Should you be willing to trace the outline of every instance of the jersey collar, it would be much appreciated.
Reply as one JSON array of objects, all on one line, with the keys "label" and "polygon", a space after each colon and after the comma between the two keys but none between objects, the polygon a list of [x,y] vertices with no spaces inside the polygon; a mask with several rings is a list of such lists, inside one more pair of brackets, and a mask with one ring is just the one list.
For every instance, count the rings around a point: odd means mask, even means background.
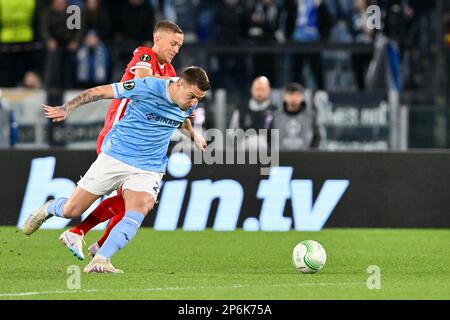
[{"label": "jersey collar", "polygon": [[170,96],[169,89],[169,84],[172,82],[174,82],[174,79],[171,78],[171,79],[166,80],[166,96],[169,102],[173,104],[174,104],[174,102]]}]

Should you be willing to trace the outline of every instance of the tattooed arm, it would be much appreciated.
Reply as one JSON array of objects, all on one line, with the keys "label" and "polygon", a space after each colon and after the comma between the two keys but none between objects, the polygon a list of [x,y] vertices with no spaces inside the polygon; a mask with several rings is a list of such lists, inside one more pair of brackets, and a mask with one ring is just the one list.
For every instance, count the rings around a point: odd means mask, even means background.
[{"label": "tattooed arm", "polygon": [[112,99],[114,98],[112,85],[105,85],[103,86],[98,86],[87,90],[78,95],[61,106],[54,107],[45,105],[43,105],[45,112],[46,117],[53,120],[53,122],[57,122],[64,121],[73,110],[85,104],[99,100],[104,99]]}]

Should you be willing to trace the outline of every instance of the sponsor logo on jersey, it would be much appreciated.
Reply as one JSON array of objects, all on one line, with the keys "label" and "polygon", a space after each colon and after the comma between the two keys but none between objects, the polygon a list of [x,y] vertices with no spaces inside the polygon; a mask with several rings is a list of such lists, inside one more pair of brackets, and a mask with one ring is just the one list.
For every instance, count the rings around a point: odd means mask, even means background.
[{"label": "sponsor logo on jersey", "polygon": [[153,113],[147,113],[146,116],[147,120],[152,121],[156,121],[161,123],[166,124],[170,126],[174,126],[178,127],[181,123],[181,122],[169,119],[166,118]]}]

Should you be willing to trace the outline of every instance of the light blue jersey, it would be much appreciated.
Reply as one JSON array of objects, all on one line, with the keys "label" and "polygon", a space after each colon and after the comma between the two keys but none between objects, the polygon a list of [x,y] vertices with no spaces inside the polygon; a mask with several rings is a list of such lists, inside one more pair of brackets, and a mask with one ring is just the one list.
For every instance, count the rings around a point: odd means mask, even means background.
[{"label": "light blue jersey", "polygon": [[168,87],[171,80],[160,79],[151,77],[146,77],[121,83],[112,83],[115,99],[128,98],[132,100],[128,105],[124,116],[110,131],[105,138],[101,150],[112,157],[123,162],[148,171],[165,172],[167,163],[167,151],[171,136],[174,132],[195,109],[197,104],[186,111],[181,110],[170,98]]}]

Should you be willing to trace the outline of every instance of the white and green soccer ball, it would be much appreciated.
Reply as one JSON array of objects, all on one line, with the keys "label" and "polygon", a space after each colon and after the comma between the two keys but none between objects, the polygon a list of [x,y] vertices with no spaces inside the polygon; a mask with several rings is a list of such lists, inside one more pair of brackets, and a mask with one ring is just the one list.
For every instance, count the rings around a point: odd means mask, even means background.
[{"label": "white and green soccer ball", "polygon": [[298,271],[309,274],[318,272],[323,268],[326,262],[326,254],[325,250],[321,244],[313,240],[306,240],[297,244],[293,250],[292,259],[294,265]]}]

